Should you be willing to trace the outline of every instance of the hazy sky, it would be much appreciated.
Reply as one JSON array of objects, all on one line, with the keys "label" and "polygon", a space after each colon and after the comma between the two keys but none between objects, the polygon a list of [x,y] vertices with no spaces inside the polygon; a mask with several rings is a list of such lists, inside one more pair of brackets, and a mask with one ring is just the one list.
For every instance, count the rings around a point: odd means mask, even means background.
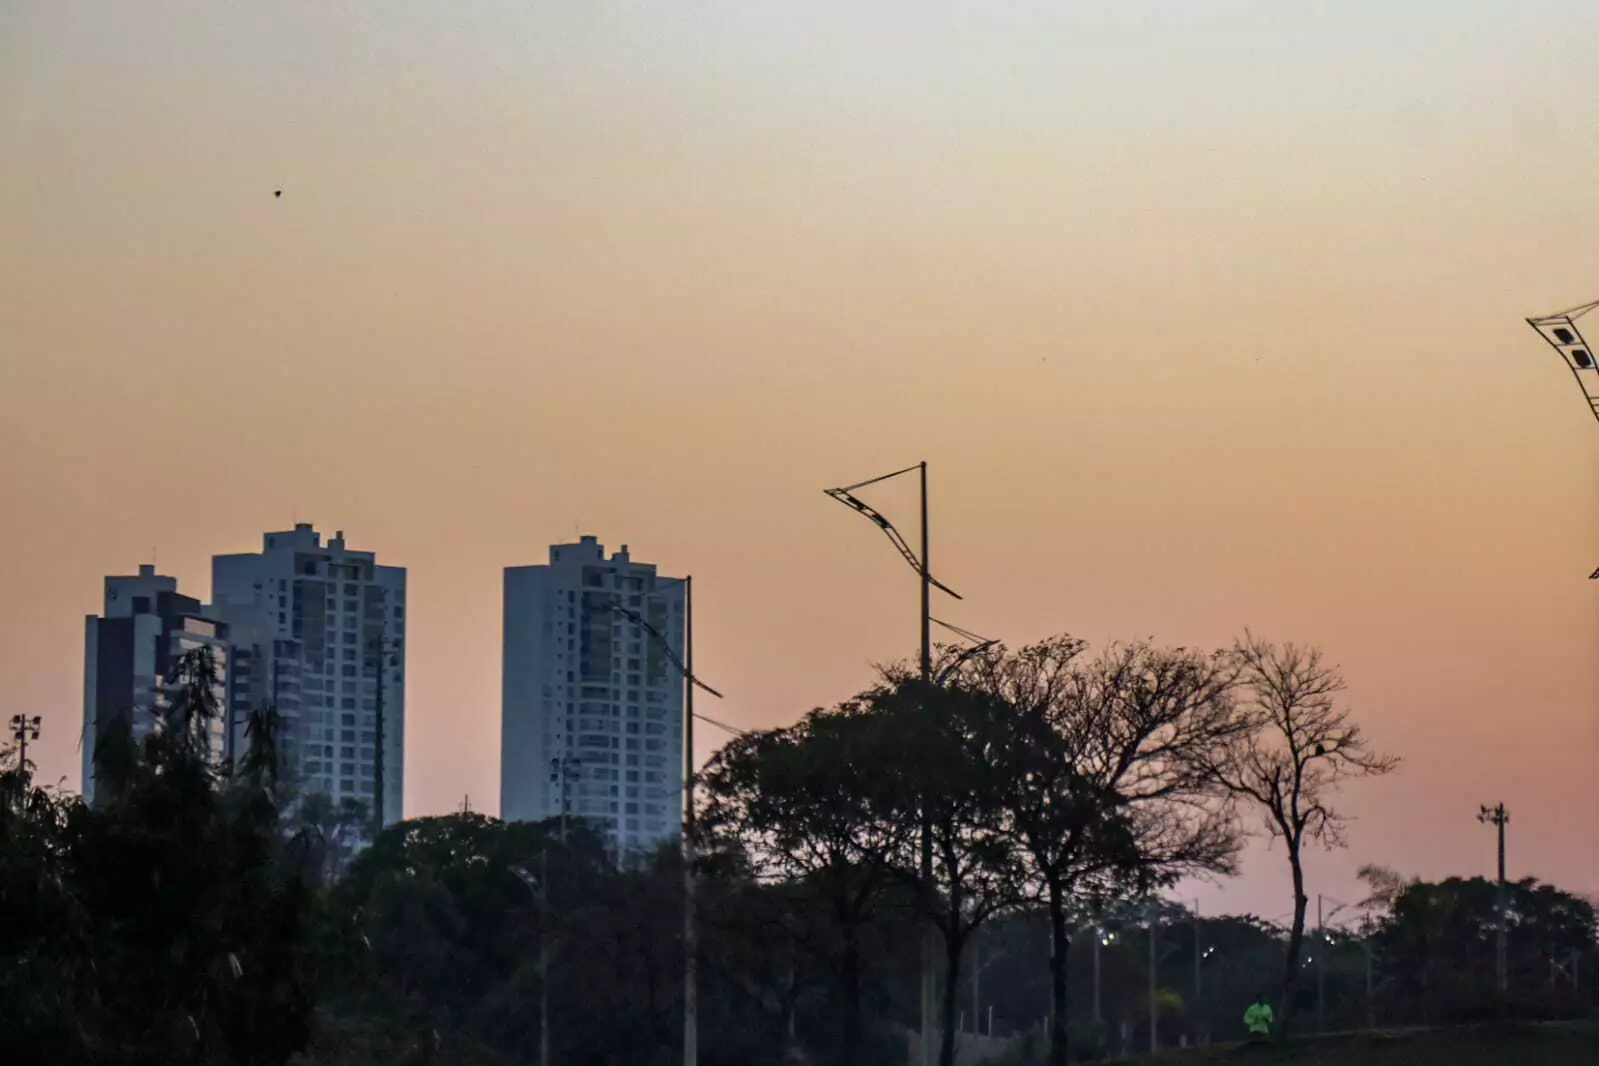
[{"label": "hazy sky", "polygon": [[[877,533],[819,491],[926,458],[933,465],[934,570],[968,597],[938,613],[1014,643],[1056,632],[1215,646],[1242,630],[1322,645],[1347,673],[1350,702],[1375,740],[1407,761],[1392,780],[1350,791],[1351,848],[1316,863],[1311,891],[1353,899],[1352,870],[1370,860],[1424,876],[1491,871],[1493,838],[1473,817],[1482,801],[1511,806],[1511,871],[1599,892],[1599,660],[1595,425],[1568,373],[1521,319],[1598,297],[1599,8],[1589,2],[800,2],[0,2],[0,589],[0,708],[44,714],[41,771],[77,784],[84,614],[98,609],[102,577],[152,559],[203,598],[212,553],[256,550],[261,532],[308,520],[411,570],[406,813],[497,807],[500,568],[544,560],[548,543],[587,531],[696,581],[701,672],[729,697],[709,712],[744,727],[784,723],[869,681],[872,663],[915,652],[916,580]],[[1206,908],[1287,910],[1279,855],[1256,854],[1242,883],[1205,893]],[[914,531],[909,484],[872,498]]]}]

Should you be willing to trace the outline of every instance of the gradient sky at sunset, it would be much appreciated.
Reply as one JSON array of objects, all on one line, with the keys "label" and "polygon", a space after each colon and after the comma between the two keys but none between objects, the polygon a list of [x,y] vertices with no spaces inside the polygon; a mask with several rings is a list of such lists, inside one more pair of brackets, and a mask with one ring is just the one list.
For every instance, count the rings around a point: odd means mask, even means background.
[{"label": "gradient sky at sunset", "polygon": [[[709,713],[749,728],[784,723],[869,681],[872,664],[915,651],[916,581],[878,534],[819,491],[926,458],[933,465],[934,570],[968,597],[938,613],[1014,643],[1056,632],[1215,646],[1243,630],[1321,645],[1346,671],[1350,701],[1376,742],[1407,760],[1393,779],[1350,791],[1351,848],[1315,862],[1311,891],[1353,899],[1355,866],[1378,861],[1424,877],[1490,871],[1494,846],[1477,804],[1502,800],[1512,809],[1511,871],[1599,892],[1599,665],[1597,426],[1564,368],[1521,319],[1599,297],[1599,7],[1590,2],[887,2],[96,2],[0,2],[0,433],[0,709],[44,714],[41,771],[76,786],[84,614],[98,609],[102,576],[152,560],[205,597],[211,553],[257,550],[261,531],[308,520],[411,570],[407,814],[497,806],[500,572],[581,531],[695,578],[701,672],[728,697]],[[1277,855],[1255,854],[1242,883],[1204,893],[1206,908],[1287,910]],[[914,529],[912,485],[890,485],[872,499]]]}]

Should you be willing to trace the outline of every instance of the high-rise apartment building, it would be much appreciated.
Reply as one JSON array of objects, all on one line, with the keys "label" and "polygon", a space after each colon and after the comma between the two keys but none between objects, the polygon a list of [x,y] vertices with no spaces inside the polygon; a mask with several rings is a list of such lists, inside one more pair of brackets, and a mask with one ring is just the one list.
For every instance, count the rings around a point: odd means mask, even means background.
[{"label": "high-rise apartment building", "polygon": [[105,577],[103,615],[86,617],[82,785],[83,798],[93,803],[95,787],[94,754],[100,733],[117,718],[129,721],[135,739],[145,736],[157,723],[170,698],[173,666],[180,655],[203,646],[211,647],[215,666],[217,716],[207,725],[213,759],[220,765],[231,761],[243,739],[231,695],[233,660],[228,625],[201,606],[198,600],[179,593],[175,577],[157,574],[153,565],[140,565],[137,575]]},{"label": "high-rise apartment building", "polygon": [[212,567],[213,612],[237,626],[237,638],[248,651],[249,675],[246,680],[250,700],[277,699],[283,716],[285,764],[303,794],[322,792],[337,800],[356,799],[371,807],[377,802],[380,775],[383,820],[389,824],[402,818],[405,687],[406,569],[378,564],[374,552],[348,549],[341,530],[325,544],[313,526],[302,523],[287,531],[265,533],[260,553],[214,556]]},{"label": "high-rise apartment building", "polygon": [[[559,816],[563,810],[600,828],[620,853],[643,851],[679,835],[681,820],[683,748],[683,679],[666,652],[681,657],[684,631],[683,582],[658,575],[655,565],[633,562],[625,545],[609,558],[594,536],[584,536],[576,543],[551,546],[548,564],[505,569],[502,691],[501,816],[507,820],[540,820]],[[624,612],[632,611],[661,636],[657,639]]]}]

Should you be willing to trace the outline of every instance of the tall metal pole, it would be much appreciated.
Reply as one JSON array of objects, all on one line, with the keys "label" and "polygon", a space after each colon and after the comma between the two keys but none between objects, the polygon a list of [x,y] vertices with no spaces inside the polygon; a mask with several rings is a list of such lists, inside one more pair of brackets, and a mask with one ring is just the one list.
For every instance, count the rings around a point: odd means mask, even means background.
[{"label": "tall metal pole", "polygon": [[1503,996],[1508,990],[1507,897],[1506,880],[1506,826],[1510,817],[1504,804],[1500,802],[1493,808],[1482,806],[1478,821],[1494,825],[1497,830],[1496,938],[1496,975],[1498,990]]},{"label": "tall metal pole", "polygon": [[1102,1024],[1101,993],[1101,949],[1104,933],[1102,927],[1095,927],[1092,949],[1092,968],[1093,980],[1092,984],[1093,1020],[1096,1027]]},{"label": "tall metal pole", "polygon": [[[930,698],[932,677],[930,537],[927,464],[925,460],[919,463],[921,528],[921,605],[920,664],[924,698]],[[921,982],[921,1061],[924,1066],[932,1066],[936,995],[934,972],[937,948],[931,923],[927,923],[923,936]],[[933,881],[932,833],[929,812],[924,801],[921,839],[920,870],[924,891],[931,893]]]},{"label": "tall metal pole", "polygon": [[1148,961],[1149,979],[1148,999],[1149,1021],[1149,1049],[1151,1054],[1158,1053],[1157,950],[1156,938],[1157,934],[1157,923],[1152,913],[1149,922],[1149,957]]},{"label": "tall metal pole", "polygon": [[1199,917],[1199,905],[1196,900],[1193,909],[1194,952],[1193,967],[1194,989],[1193,1031],[1192,1038],[1195,1047],[1199,1046],[1201,1041],[1203,1010],[1202,951],[1202,932]]},{"label": "tall metal pole", "polygon": [[548,991],[549,987],[549,941],[550,937],[549,920],[547,843],[541,850],[540,891],[541,914],[539,971],[540,975],[540,1024],[539,1066],[551,1066],[549,1028]]},{"label": "tall metal pole", "polygon": [[697,935],[695,913],[694,833],[695,829],[694,782],[695,771],[693,741],[694,703],[692,613],[692,579],[690,575],[684,579],[684,665],[683,764],[684,796],[682,846],[684,886],[684,985],[683,1058],[684,1066],[697,1066]]},{"label": "tall metal pole", "polygon": [[1323,905],[1323,896],[1318,892],[1317,901],[1317,941],[1315,960],[1317,964],[1317,1033],[1322,1034],[1326,1033],[1325,1014],[1325,956],[1327,945],[1324,922]]}]

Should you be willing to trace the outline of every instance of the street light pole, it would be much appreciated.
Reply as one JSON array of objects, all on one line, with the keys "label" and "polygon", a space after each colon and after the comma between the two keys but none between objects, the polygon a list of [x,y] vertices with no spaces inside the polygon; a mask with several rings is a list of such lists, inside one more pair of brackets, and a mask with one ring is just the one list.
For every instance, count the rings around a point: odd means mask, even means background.
[{"label": "street light pole", "polygon": [[1499,992],[1503,995],[1508,989],[1507,905],[1506,898],[1506,828],[1510,815],[1502,802],[1493,807],[1482,805],[1478,818],[1481,823],[1494,825],[1497,830],[1496,940],[1496,979]]},{"label": "street light pole", "polygon": [[19,746],[18,769],[25,773],[28,765],[27,754],[27,746],[30,739],[39,740],[41,728],[41,716],[35,715],[30,717],[19,713],[12,716],[10,722],[12,737]]},{"label": "street light pole", "polygon": [[[920,676],[925,699],[933,688],[931,625],[931,588],[936,586],[957,599],[962,598],[947,586],[933,578],[928,561],[930,553],[930,530],[928,496],[928,463],[922,461],[912,466],[845,487],[825,490],[825,494],[857,511],[879,527],[918,574],[920,581]],[[920,556],[886,517],[853,494],[856,489],[914,472],[919,473],[921,531]],[[933,1059],[933,1033],[936,1026],[936,969],[938,952],[936,930],[929,925],[923,932],[920,984],[920,1060],[923,1066],[931,1066]],[[928,812],[924,803],[921,823],[920,876],[924,891],[930,890],[933,879],[932,835]]]},{"label": "street light pole", "polygon": [[681,854],[684,868],[684,988],[683,1055],[684,1066],[697,1066],[697,927],[694,903],[696,885],[693,840],[695,821],[693,793],[695,775],[693,749],[694,689],[699,688],[718,698],[723,695],[699,679],[693,672],[692,600],[692,577],[685,577],[679,580],[684,588],[684,656],[679,659],[669,639],[638,612],[615,600],[610,605],[610,609],[628,619],[652,639],[681,674],[684,682],[683,742],[683,798]]},{"label": "street light pole", "polygon": [[540,874],[536,877],[520,866],[513,867],[512,871],[533,894],[539,908],[539,957],[538,966],[540,991],[539,1014],[539,1039],[538,1066],[552,1066],[550,1053],[548,997],[550,960],[550,946],[547,845],[547,838],[540,851]]}]

